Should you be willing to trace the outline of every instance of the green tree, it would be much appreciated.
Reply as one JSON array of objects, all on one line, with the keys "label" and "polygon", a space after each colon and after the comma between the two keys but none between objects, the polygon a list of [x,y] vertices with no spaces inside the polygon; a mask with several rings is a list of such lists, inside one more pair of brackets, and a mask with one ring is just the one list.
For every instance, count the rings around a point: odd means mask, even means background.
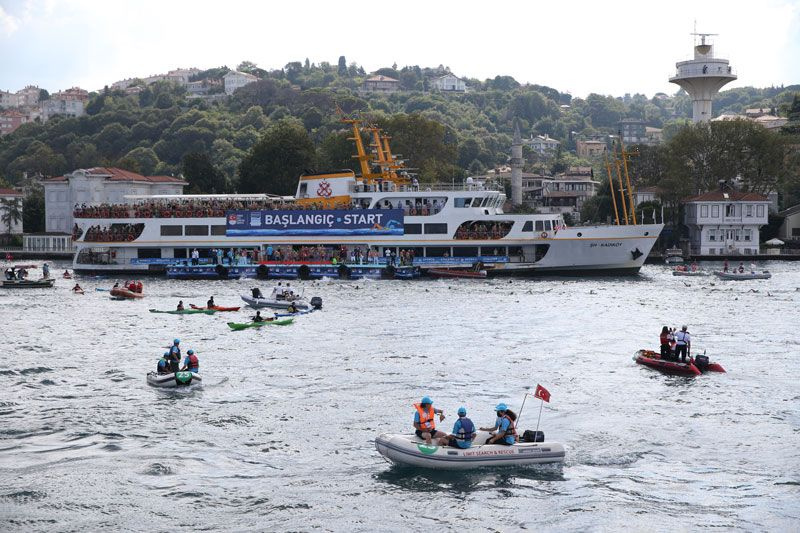
[{"label": "green tree", "polygon": [[27,233],[45,232],[45,201],[43,187],[39,184],[30,189],[23,201],[23,227]]},{"label": "green tree", "polygon": [[418,168],[420,172],[420,179],[424,181],[434,181],[438,179],[450,179],[455,171],[457,159],[457,144],[455,136],[452,131],[439,122],[429,119],[418,113],[410,114],[396,114],[378,121],[382,129],[392,133],[392,148],[395,153],[403,154],[407,159],[409,166]]},{"label": "green tree", "polygon": [[153,149],[148,147],[137,147],[127,153],[122,159],[136,162],[138,169],[136,171],[146,176],[154,175],[153,174],[160,161],[157,155]]},{"label": "green tree", "polygon": [[344,55],[343,55],[339,57],[338,62],[338,75],[341,77],[347,77],[348,75],[348,69],[346,59]]},{"label": "green tree", "polygon": [[223,174],[216,169],[211,160],[205,153],[189,153],[184,156],[182,162],[182,174],[189,183],[189,192],[193,194],[221,194],[227,192],[228,188],[228,183]]},{"label": "green tree", "polygon": [[13,226],[20,222],[23,218],[22,203],[21,199],[17,198],[2,198],[0,201],[0,212],[2,212],[2,216],[0,216],[0,221],[7,227],[7,234],[11,234]]},{"label": "green tree", "polygon": [[319,148],[318,169],[329,171],[344,169],[349,169],[356,171],[358,166],[358,162],[353,156],[355,152],[355,148],[352,140],[350,140],[352,133],[348,131],[339,131],[328,134],[323,140]]},{"label": "green tree", "polygon": [[242,161],[239,167],[239,192],[250,193],[268,193],[287,195],[295,193],[298,176],[312,165],[316,158],[315,148],[302,124],[293,119],[283,119],[271,126]]}]

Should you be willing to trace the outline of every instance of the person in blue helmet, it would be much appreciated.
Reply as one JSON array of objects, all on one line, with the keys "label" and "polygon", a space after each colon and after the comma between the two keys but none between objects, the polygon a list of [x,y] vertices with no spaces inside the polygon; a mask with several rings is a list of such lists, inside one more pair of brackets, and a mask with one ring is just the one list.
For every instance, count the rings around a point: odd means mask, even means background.
[{"label": "person in blue helmet", "polygon": [[173,342],[173,344],[169,350],[169,360],[171,372],[175,372],[179,371],[179,366],[181,361],[180,340],[176,338]]},{"label": "person in blue helmet", "polygon": [[157,373],[162,374],[171,373],[169,366],[169,360],[170,352],[164,352],[163,356],[159,360],[157,364]]},{"label": "person in blue helmet", "polygon": [[516,423],[515,425],[516,415],[504,403],[500,403],[495,407],[497,418],[493,427],[480,428],[481,431],[489,431],[494,434],[487,440],[486,444],[514,445],[517,439]]},{"label": "person in blue helmet", "polygon": [[182,372],[187,370],[194,373],[199,373],[199,359],[195,354],[194,350],[190,349],[187,352],[187,356],[184,360],[184,365],[181,369]]},{"label": "person in blue helmet", "polygon": [[465,449],[471,446],[473,441],[476,436],[475,427],[472,421],[466,416],[467,412],[466,408],[462,406],[457,411],[459,419],[455,422],[453,429],[453,433],[439,440],[439,445],[454,447]]},{"label": "person in blue helmet", "polygon": [[441,422],[445,419],[443,410],[433,408],[431,398],[425,395],[419,404],[413,404],[416,410],[413,423],[416,436],[424,440],[430,446],[433,438],[438,438],[446,437],[446,433],[435,430],[435,415],[438,414]]}]

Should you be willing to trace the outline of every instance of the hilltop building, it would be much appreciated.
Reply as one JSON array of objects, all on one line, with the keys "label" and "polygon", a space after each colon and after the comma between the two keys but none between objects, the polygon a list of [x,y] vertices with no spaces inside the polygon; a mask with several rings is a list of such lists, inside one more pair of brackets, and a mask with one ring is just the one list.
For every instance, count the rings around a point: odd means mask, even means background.
[{"label": "hilltop building", "polygon": [[116,204],[133,203],[127,196],[138,195],[180,195],[187,184],[183,179],[167,176],[144,176],[137,173],[117,168],[96,167],[88,169],[79,169],[65,175],[44,180],[46,232],[70,233],[73,225],[73,209],[78,205],[94,206],[104,204]]},{"label": "hilltop building", "polygon": [[87,91],[76,87],[67,90],[58,92],[54,94],[47,100],[42,101],[40,106],[42,122],[46,122],[52,117],[57,115],[69,117],[73,118],[82,116],[85,112],[85,106],[89,97]]},{"label": "hilltop building", "polygon": [[258,81],[259,78],[251,74],[237,71],[231,71],[223,76],[224,90],[226,95],[232,95],[236,90],[249,84]]},{"label": "hilltop building", "polygon": [[533,151],[543,156],[552,154],[557,151],[560,145],[560,141],[550,138],[546,133],[544,136],[540,135],[534,137],[533,135],[528,139],[523,140],[523,145],[528,147]]},{"label": "hilltop building", "polygon": [[761,194],[719,190],[704,193],[690,198],[684,201],[685,207],[684,223],[688,226],[691,250],[691,254],[708,255],[747,255],[759,253],[759,228],[768,223],[769,199]]},{"label": "hilltop building", "polygon": [[465,82],[456,76],[450,73],[444,75],[431,80],[431,89],[443,92],[457,92],[461,93],[466,92],[466,86]]},{"label": "hilltop building", "polygon": [[0,137],[12,133],[23,124],[29,121],[29,116],[14,110],[8,110],[6,111],[0,112]]},{"label": "hilltop building", "polygon": [[390,93],[398,91],[400,87],[400,82],[393,78],[387,76],[377,75],[367,79],[362,83],[361,90],[363,92]]},{"label": "hilltop building", "polygon": [[576,151],[578,156],[584,158],[592,158],[603,155],[607,149],[607,145],[605,141],[597,140],[576,140]]},{"label": "hilltop building", "polygon": [[601,182],[594,180],[592,167],[570,167],[565,173],[557,175],[551,180],[544,182],[541,212],[568,214],[575,217],[580,217],[580,212],[586,200],[596,195]]}]

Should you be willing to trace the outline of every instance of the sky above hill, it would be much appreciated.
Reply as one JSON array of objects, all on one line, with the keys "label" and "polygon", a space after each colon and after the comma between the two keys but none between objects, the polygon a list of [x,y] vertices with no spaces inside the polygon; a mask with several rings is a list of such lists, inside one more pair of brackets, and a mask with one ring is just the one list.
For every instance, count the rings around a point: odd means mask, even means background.
[{"label": "sky above hill", "polygon": [[714,38],[716,56],[729,59],[739,79],[726,87],[800,84],[800,0],[720,1],[677,0],[653,3],[644,0],[547,2],[423,1],[388,2],[364,1],[333,2],[328,0],[290,2],[178,0],[0,0],[0,89],[13,91],[34,83],[53,92],[76,85],[93,91],[121,79],[162,73],[178,67],[209,68],[224,65],[233,68],[246,59],[265,69],[280,68],[292,60],[336,63],[340,54],[370,71],[392,65],[448,66],[455,75],[482,79],[509,74],[519,81],[545,85],[582,97],[591,92],[620,96],[626,93],[674,93],[678,88],[666,80],[674,72],[675,62],[691,58],[695,20],[698,31],[721,34]]}]

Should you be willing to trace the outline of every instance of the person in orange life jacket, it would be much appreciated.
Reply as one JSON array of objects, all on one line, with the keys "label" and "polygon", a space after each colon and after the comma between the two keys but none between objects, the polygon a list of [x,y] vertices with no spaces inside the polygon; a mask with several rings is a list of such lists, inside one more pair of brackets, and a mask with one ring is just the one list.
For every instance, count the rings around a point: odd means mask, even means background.
[{"label": "person in orange life jacket", "polygon": [[157,367],[157,373],[162,374],[171,373],[169,366],[169,360],[170,354],[169,352],[165,352],[158,362]]},{"label": "person in orange life jacket", "polygon": [[517,436],[516,427],[514,421],[516,417],[508,408],[504,403],[500,403],[495,407],[497,418],[494,427],[480,428],[481,431],[487,431],[494,432],[493,436],[486,440],[486,444],[490,444],[513,445],[516,441]]},{"label": "person in orange life jacket", "polygon": [[176,372],[179,370],[179,366],[181,358],[181,353],[179,345],[180,343],[180,339],[174,339],[173,345],[169,350],[169,360],[171,372]]},{"label": "person in orange life jacket", "polygon": [[663,326],[659,339],[660,339],[660,354],[662,359],[666,359],[670,357],[671,353],[670,344],[670,331],[667,326]]},{"label": "person in orange life jacket", "polygon": [[465,449],[470,447],[473,441],[476,436],[475,427],[472,421],[466,417],[467,412],[465,407],[461,406],[458,410],[458,419],[455,423],[453,429],[453,433],[439,440],[439,446],[447,446]]},{"label": "person in orange life jacket", "polygon": [[199,373],[199,360],[192,349],[187,351],[187,356],[184,360],[184,365],[181,369],[182,372],[188,370],[194,373]]},{"label": "person in orange life jacket", "polygon": [[416,410],[413,423],[416,436],[424,440],[429,446],[434,438],[439,438],[446,437],[446,433],[435,430],[435,415],[438,414],[441,422],[445,419],[443,410],[433,408],[431,398],[425,395],[419,404],[413,404]]}]

